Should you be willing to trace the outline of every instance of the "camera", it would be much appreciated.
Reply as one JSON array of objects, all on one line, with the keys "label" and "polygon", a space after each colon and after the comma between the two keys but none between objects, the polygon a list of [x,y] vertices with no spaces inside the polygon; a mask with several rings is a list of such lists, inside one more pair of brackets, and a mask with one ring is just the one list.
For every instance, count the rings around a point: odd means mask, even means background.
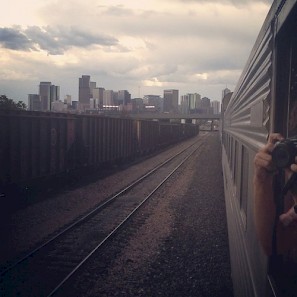
[{"label": "camera", "polygon": [[297,154],[297,136],[293,136],[295,137],[288,138],[284,140],[277,142],[272,152],[272,159],[277,168],[284,168],[288,167],[293,163],[295,162],[295,157]]}]

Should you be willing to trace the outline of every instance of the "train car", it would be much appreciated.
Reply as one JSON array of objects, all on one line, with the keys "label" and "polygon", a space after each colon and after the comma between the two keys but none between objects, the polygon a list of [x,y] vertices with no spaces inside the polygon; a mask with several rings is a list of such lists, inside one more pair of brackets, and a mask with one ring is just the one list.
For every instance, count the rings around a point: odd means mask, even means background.
[{"label": "train car", "polygon": [[181,135],[182,139],[184,139],[188,138],[193,137],[199,134],[199,125],[186,123],[181,125],[181,130],[182,128]]},{"label": "train car", "polygon": [[76,117],[77,123],[77,142],[76,144],[78,153],[77,156],[78,167],[82,166],[92,168],[100,168],[100,167],[120,162],[124,162],[132,158],[136,153],[135,134],[133,120],[92,115],[81,115]]},{"label": "train car", "polygon": [[67,175],[72,176],[72,173],[86,173],[100,170],[112,165],[128,162],[139,156],[147,155],[173,143],[198,134],[197,126],[188,127],[187,132],[184,133],[182,124],[168,124],[164,125],[156,121],[140,120],[92,115],[80,115],[63,113],[19,111],[15,110],[0,110],[0,195],[8,188],[17,187],[30,187],[36,185],[41,186],[54,179],[67,179]]},{"label": "train car", "polygon": [[[254,167],[253,160],[258,150],[266,144],[269,133],[278,132],[287,138],[297,134],[290,123],[297,119],[295,108],[297,99],[297,6],[296,0],[275,0],[266,18],[237,85],[227,105],[222,118],[222,165],[223,169],[231,264],[234,292],[234,296],[252,296],[263,297],[267,296],[288,297],[297,296],[296,284],[297,274],[292,278],[287,272],[297,270],[296,259],[287,255],[271,255],[264,253],[256,234],[254,216],[254,203],[253,185]],[[273,186],[275,191],[283,182],[280,176],[276,176]]]},{"label": "train car", "polygon": [[71,154],[67,154],[75,141],[75,116],[67,114],[33,112],[9,110],[0,110],[0,123],[1,127],[0,132],[0,185],[6,185],[8,184],[15,185],[23,183],[27,181],[41,178],[55,174],[62,173],[75,167],[72,157],[75,152],[71,150]]},{"label": "train car", "polygon": [[134,128],[135,138],[137,142],[137,154],[141,156],[142,155],[148,154],[153,152],[157,150],[159,145],[158,142],[159,124],[157,121],[141,120],[134,120]]}]

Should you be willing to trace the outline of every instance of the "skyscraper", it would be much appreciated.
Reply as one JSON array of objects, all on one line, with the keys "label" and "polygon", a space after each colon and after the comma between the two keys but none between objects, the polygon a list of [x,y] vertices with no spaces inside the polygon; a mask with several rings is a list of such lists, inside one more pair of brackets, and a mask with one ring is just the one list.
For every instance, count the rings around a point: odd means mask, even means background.
[{"label": "skyscraper", "polygon": [[209,114],[213,113],[211,108],[210,99],[206,97],[203,97],[201,100],[201,106],[204,114]]},{"label": "skyscraper", "polygon": [[60,87],[58,86],[52,85],[51,82],[40,82],[39,87],[39,93],[41,105],[41,110],[44,111],[50,111],[52,103],[59,100],[60,98]]},{"label": "skyscraper", "polygon": [[49,111],[51,106],[50,96],[51,92],[51,82],[40,82],[39,87],[39,94],[41,102],[41,110],[44,111]]},{"label": "skyscraper", "polygon": [[219,114],[220,112],[220,102],[216,100],[212,101],[211,102],[211,106],[213,110],[214,115],[215,114]]},{"label": "skyscraper", "polygon": [[82,75],[81,79],[80,77],[79,80],[79,107],[81,110],[85,110],[85,109],[90,107],[90,98],[92,98],[91,86],[90,77],[89,75]]},{"label": "skyscraper", "polygon": [[170,90],[164,90],[164,112],[178,113],[178,103],[179,91],[177,90],[172,89]]},{"label": "skyscraper", "polygon": [[59,86],[51,85],[50,88],[50,99],[51,103],[55,101],[61,100],[60,99],[60,88]]},{"label": "skyscraper", "polygon": [[131,102],[131,94],[126,90],[119,90],[118,93],[118,104],[121,105],[126,105]]},{"label": "skyscraper", "polygon": [[223,90],[222,91],[222,98],[224,98],[227,94],[231,92],[230,89],[226,88]]},{"label": "skyscraper", "polygon": [[41,105],[40,96],[37,94],[29,94],[28,97],[28,109],[31,111],[40,111],[41,109]]},{"label": "skyscraper", "polygon": [[114,105],[113,94],[114,92],[111,90],[104,90],[103,93],[103,106],[112,106]]},{"label": "skyscraper", "polygon": [[95,99],[95,103],[97,109],[98,108],[102,109],[103,107],[103,97],[104,91],[105,89],[101,87],[97,88],[92,89],[93,97]]}]

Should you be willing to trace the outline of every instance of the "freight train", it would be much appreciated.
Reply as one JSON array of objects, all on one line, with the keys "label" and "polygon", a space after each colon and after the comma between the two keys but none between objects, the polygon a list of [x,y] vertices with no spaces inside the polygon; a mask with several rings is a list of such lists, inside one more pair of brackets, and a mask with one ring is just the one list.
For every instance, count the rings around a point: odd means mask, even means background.
[{"label": "freight train", "polygon": [[[266,144],[268,135],[274,132],[280,133],[287,138],[297,134],[296,127],[297,118],[294,106],[297,100],[297,0],[275,0],[266,18],[237,85],[232,95],[223,100],[222,129],[222,161],[224,180],[226,208],[233,284],[235,296],[257,297],[274,296],[280,297],[297,296],[296,284],[297,280],[297,271],[296,258],[291,255],[266,254],[261,247],[255,229],[253,180],[254,174],[254,159],[258,150]],[[275,194],[284,182],[280,175],[276,175],[273,187]],[[289,272],[295,271],[295,276],[290,275]],[[282,204],[282,200],[277,201]]]},{"label": "freight train", "polygon": [[115,118],[104,116],[69,114],[65,113],[39,112],[8,110],[0,110],[0,190],[14,186],[26,186],[52,177],[63,176],[75,171],[80,172],[88,170],[99,170],[115,164],[128,162],[139,156],[143,156],[149,154],[172,144],[197,135],[199,131],[199,126],[192,124],[180,124],[160,123],[156,121],[142,120],[135,120],[127,118]]}]

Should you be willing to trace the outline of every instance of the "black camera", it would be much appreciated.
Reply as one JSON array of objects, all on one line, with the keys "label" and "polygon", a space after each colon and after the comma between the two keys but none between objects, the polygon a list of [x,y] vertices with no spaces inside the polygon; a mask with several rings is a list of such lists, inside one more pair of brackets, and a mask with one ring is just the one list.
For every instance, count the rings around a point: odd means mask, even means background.
[{"label": "black camera", "polygon": [[294,136],[294,137],[283,140],[276,143],[274,148],[272,152],[272,159],[277,168],[285,168],[289,167],[292,163],[295,163],[295,158],[297,154],[297,136]]}]

